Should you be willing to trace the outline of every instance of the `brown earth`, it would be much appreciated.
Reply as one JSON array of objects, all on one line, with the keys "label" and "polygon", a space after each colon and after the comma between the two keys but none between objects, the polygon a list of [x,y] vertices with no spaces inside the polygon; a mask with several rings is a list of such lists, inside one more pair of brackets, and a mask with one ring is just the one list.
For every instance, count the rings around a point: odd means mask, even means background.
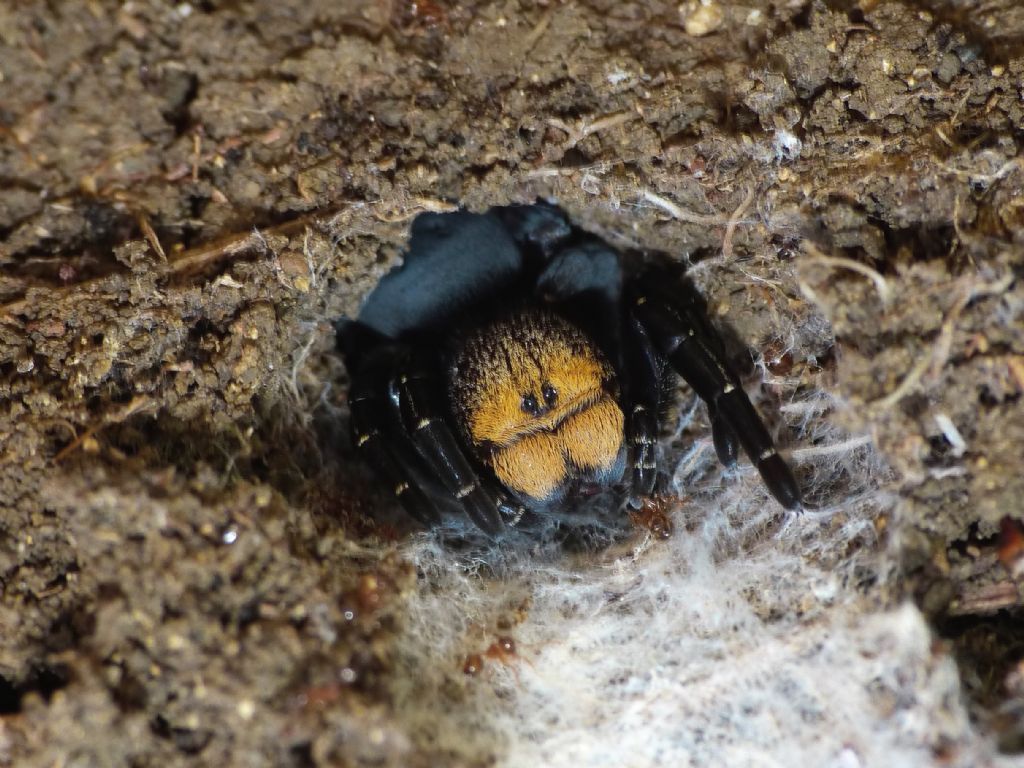
[{"label": "brown earth", "polygon": [[332,352],[331,319],[350,312],[396,258],[417,212],[550,198],[615,243],[669,251],[694,264],[712,307],[750,346],[838,397],[837,423],[872,438],[890,464],[891,515],[877,521],[903,565],[894,593],[909,592],[951,639],[984,724],[998,728],[1007,749],[1021,749],[1024,725],[1007,714],[1024,696],[1017,672],[1022,595],[1015,520],[1023,519],[1024,265],[1024,10],[1013,0],[927,2],[760,0],[706,5],[651,2],[353,2],[49,3],[27,0],[0,7],[0,621],[0,764],[66,765],[435,765],[429,750],[404,738],[390,700],[391,641],[415,574],[394,555],[394,529],[368,522],[376,495],[345,442],[344,372]]}]

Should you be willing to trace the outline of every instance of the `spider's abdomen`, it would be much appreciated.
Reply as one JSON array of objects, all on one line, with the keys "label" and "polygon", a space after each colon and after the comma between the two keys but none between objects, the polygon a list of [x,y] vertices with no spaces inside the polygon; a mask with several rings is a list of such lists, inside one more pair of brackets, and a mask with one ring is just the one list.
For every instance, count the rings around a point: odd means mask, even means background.
[{"label": "spider's abdomen", "polygon": [[624,416],[617,400],[617,384],[614,372],[606,357],[582,331],[559,315],[548,310],[527,308],[474,328],[458,340],[449,369],[449,390],[452,408],[464,439],[504,485],[524,498],[545,502],[557,498],[572,479],[583,477],[604,478],[617,467],[623,450]]}]

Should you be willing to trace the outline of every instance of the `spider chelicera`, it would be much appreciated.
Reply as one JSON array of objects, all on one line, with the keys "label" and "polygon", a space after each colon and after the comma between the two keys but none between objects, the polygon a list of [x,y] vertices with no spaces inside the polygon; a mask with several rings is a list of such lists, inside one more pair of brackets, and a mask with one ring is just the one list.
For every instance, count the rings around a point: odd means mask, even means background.
[{"label": "spider chelicera", "polygon": [[490,535],[518,522],[526,509],[542,513],[565,500],[577,487],[623,483],[634,499],[652,495],[657,475],[656,443],[667,378],[679,374],[709,407],[714,446],[722,464],[733,466],[741,446],[759,471],[770,493],[788,510],[801,505],[799,486],[727,361],[722,340],[709,322],[699,293],[670,269],[638,254],[622,254],[602,240],[574,226],[552,205],[495,208],[486,213],[423,214],[415,220],[404,263],[384,277],[366,300],[358,319],[339,321],[338,339],[351,379],[349,397],[353,443],[411,516],[430,526],[446,512],[462,512]]}]

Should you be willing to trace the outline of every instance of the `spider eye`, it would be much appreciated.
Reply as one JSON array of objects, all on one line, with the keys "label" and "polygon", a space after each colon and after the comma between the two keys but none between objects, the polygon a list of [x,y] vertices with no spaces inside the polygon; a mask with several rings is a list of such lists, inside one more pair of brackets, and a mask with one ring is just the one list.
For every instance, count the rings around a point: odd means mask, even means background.
[{"label": "spider eye", "polygon": [[532,394],[527,394],[523,396],[521,403],[521,407],[524,412],[532,416],[538,416],[540,409],[537,400]]},{"label": "spider eye", "polygon": [[545,383],[542,387],[542,394],[545,402],[548,407],[552,407],[557,403],[558,394],[557,390],[549,383]]}]

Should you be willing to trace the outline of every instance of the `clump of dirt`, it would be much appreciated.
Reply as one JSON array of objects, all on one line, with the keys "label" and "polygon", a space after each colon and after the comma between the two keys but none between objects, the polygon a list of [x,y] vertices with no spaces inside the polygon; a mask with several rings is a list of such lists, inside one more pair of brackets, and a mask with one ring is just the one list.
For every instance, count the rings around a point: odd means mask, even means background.
[{"label": "clump of dirt", "polygon": [[[356,312],[362,297],[398,257],[412,218],[422,211],[552,199],[581,224],[621,246],[662,249],[689,263],[713,310],[774,371],[830,393],[840,405],[825,416],[877,445],[892,470],[882,481],[892,503],[875,522],[900,560],[901,577],[876,595],[909,593],[952,639],[981,718],[1002,731],[1007,749],[1021,742],[1019,649],[1003,639],[1023,608],[1012,521],[1020,519],[1024,375],[1022,162],[1024,16],[1014,2],[782,1],[727,3],[372,2],[96,3],[21,3],[0,9],[0,617],[0,709],[4,714],[0,759],[12,764],[241,762],[283,765],[435,765],[437,757],[402,731],[391,700],[392,643],[414,575],[394,552],[395,529],[371,521],[375,488],[346,445],[343,371],[331,351],[332,318]],[[1002,660],[979,677],[978,658]]]}]

